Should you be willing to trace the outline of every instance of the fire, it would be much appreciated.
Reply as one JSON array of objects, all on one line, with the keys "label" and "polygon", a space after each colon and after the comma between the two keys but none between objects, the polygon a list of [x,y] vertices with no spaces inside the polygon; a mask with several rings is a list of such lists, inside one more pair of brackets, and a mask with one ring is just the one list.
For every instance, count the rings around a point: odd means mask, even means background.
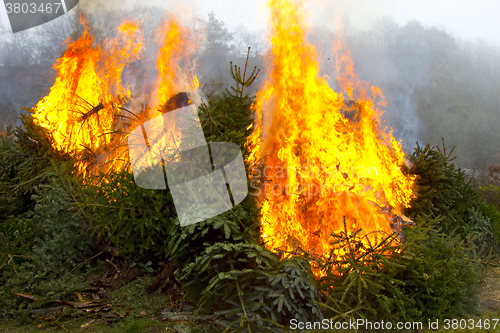
[{"label": "fire", "polygon": [[176,64],[177,62],[175,56],[178,56],[181,50],[181,42],[179,29],[179,25],[173,20],[168,23],[163,47],[159,51],[157,66],[161,80],[158,87],[158,101],[160,106],[165,104],[169,97],[173,96],[174,84],[173,80],[176,76]]},{"label": "fire", "polygon": [[[266,182],[258,187],[262,201],[262,235],[268,248],[292,252],[299,248],[319,256],[329,254],[331,234],[343,230],[344,217],[350,231],[362,229],[370,241],[377,241],[378,235],[391,232],[391,216],[410,204],[413,180],[401,172],[404,155],[398,142],[381,128],[379,106],[386,106],[381,90],[357,79],[351,58],[339,38],[334,50],[340,86],[346,95],[334,92],[318,74],[317,54],[314,47],[307,41],[301,8],[288,0],[271,0],[271,75],[252,106],[256,119],[248,144],[250,151],[248,162],[263,167],[257,170]],[[123,106],[135,99],[128,86],[121,81],[122,73],[129,63],[141,57],[143,33],[136,23],[128,21],[118,26],[117,37],[105,40],[102,45],[95,43],[87,28],[78,40],[70,44],[55,66],[58,76],[49,94],[36,105],[33,116],[35,122],[51,131],[54,139],[54,148],[80,156],[91,154],[109,169],[119,170],[130,166],[125,143],[129,130],[164,112],[162,108],[169,98],[182,91],[194,91],[197,87],[197,78],[179,69],[197,49],[189,41],[189,31],[174,19],[170,19],[161,31],[162,39],[156,64],[157,80],[151,96],[147,96],[151,109],[125,111]],[[85,175],[93,160],[80,159],[79,170]]]},{"label": "fire", "polygon": [[404,155],[398,142],[381,128],[377,105],[385,106],[382,93],[379,89],[359,80],[354,73],[352,60],[339,38],[335,48],[338,80],[348,95],[334,92],[318,74],[319,70],[315,48],[307,41],[303,13],[300,7],[289,0],[269,0],[271,23],[271,74],[263,89],[258,93],[253,109],[256,120],[253,132],[247,141],[251,151],[247,160],[254,165],[254,179],[252,183],[262,202],[261,232],[266,246],[272,250],[277,249],[292,253],[299,248],[318,256],[329,255],[333,239],[330,234],[342,231],[344,216],[349,231],[362,229],[368,240],[373,243],[392,232],[390,226],[391,216],[410,204],[413,180],[402,173],[401,168],[404,162]]},{"label": "fire", "polygon": [[184,61],[189,60],[198,47],[189,42],[190,33],[188,29],[180,24],[176,19],[170,19],[163,28],[161,34],[165,36],[163,43],[158,53],[157,59],[158,81],[157,88],[156,104],[160,109],[174,94],[184,91],[192,91],[197,89],[198,85],[198,81],[196,76],[191,76],[188,71],[183,72],[179,66]]},{"label": "fire", "polygon": [[[161,151],[165,152],[172,148],[174,151],[176,147],[171,147],[172,138],[175,143],[180,143],[182,139],[182,133],[178,130],[179,124],[171,118],[169,122],[165,123],[167,120],[159,116],[165,112],[164,107],[170,98],[178,93],[197,90],[198,84],[197,76],[191,76],[188,71],[183,72],[179,66],[182,61],[188,61],[198,46],[190,44],[189,39],[190,34],[188,29],[180,24],[174,17],[166,22],[160,33],[164,38],[157,55],[157,61],[156,65],[157,73],[157,80],[155,89],[153,89],[155,95],[151,96],[152,104],[156,106],[147,114],[140,114],[141,122],[142,123],[151,118],[156,118],[155,124],[149,123],[149,126],[154,126],[156,133],[162,133],[153,141],[148,137],[148,142],[149,148],[158,156],[162,156]],[[146,157],[150,154],[144,154],[144,158],[138,159],[134,161],[135,170],[144,167],[149,166],[150,160]],[[158,162],[159,158],[151,158],[151,161]]]},{"label": "fire", "polygon": [[[38,102],[34,111],[33,118],[36,123],[50,130],[54,139],[54,148],[77,155],[88,153],[94,156],[108,149],[114,138],[108,133],[113,132],[118,121],[119,108],[130,96],[129,88],[121,83],[121,74],[126,65],[131,61],[139,57],[142,47],[142,36],[136,25],[132,22],[126,22],[118,27],[119,36],[115,39],[105,41],[104,49],[93,41],[84,20],[85,30],[79,39],[69,44],[67,49],[55,65],[58,76],[49,94]],[[85,173],[88,163],[82,158],[78,163],[79,172]]]},{"label": "fire", "polygon": [[163,38],[163,44],[158,52],[156,65],[157,73],[156,88],[151,96],[138,96],[140,100],[146,99],[152,107],[139,110],[128,110],[123,106],[133,105],[134,96],[130,91],[128,83],[122,83],[122,73],[131,62],[140,59],[143,49],[143,31],[136,22],[126,21],[117,27],[116,37],[106,39],[101,44],[95,43],[84,19],[85,31],[78,40],[70,44],[55,65],[58,76],[49,94],[38,102],[33,112],[33,118],[36,123],[48,129],[54,138],[53,144],[55,149],[69,153],[76,157],[78,170],[84,175],[97,169],[102,171],[113,170],[130,169],[126,140],[129,132],[134,127],[160,114],[162,105],[172,96],[180,91],[189,91],[197,88],[197,79],[180,70],[179,64],[190,56],[188,51],[196,49],[188,43],[189,31],[178,23],[175,19],[170,19],[160,33]]}]

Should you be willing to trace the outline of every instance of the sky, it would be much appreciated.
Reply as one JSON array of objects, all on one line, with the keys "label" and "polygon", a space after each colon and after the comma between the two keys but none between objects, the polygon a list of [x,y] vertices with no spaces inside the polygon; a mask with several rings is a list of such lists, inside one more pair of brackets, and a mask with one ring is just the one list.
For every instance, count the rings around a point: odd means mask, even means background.
[{"label": "sky", "polygon": [[[500,0],[479,0],[473,1],[455,0],[321,0],[316,0],[305,6],[311,11],[311,21],[334,28],[334,17],[343,19],[347,18],[354,27],[362,29],[369,29],[376,20],[387,16],[392,18],[399,24],[404,24],[413,19],[420,21],[427,26],[437,26],[456,36],[473,40],[480,38],[491,44],[500,46]],[[214,11],[217,18],[223,21],[230,30],[236,29],[241,22],[251,30],[265,29],[267,22],[267,14],[264,6],[267,1],[233,0],[219,0],[215,1],[197,0],[184,1],[190,12],[194,12],[205,19],[208,12]],[[160,0],[156,2],[163,4],[176,2]]]},{"label": "sky", "polygon": [[[428,26],[437,26],[456,36],[473,40],[480,38],[493,45],[500,46],[500,0],[477,0],[473,1],[457,0],[319,0],[313,0],[306,6],[311,13],[310,20],[333,28],[334,17],[346,19],[356,28],[367,29],[378,19],[384,17],[390,17],[400,24],[404,24],[413,19],[417,20]],[[181,2],[169,0],[155,0],[146,2],[161,5],[179,11],[183,11],[184,15],[193,13],[206,20],[208,12],[214,11],[218,19],[224,21],[229,30],[234,31],[240,23],[244,25],[250,30],[266,30],[267,18],[263,0],[254,1],[250,0],[185,0]],[[115,1],[93,0],[80,0],[80,4],[99,3],[121,3],[116,8],[121,8],[124,1],[129,5],[146,3],[142,0],[119,0]],[[4,24],[8,23],[5,6],[0,3],[0,16]]]}]

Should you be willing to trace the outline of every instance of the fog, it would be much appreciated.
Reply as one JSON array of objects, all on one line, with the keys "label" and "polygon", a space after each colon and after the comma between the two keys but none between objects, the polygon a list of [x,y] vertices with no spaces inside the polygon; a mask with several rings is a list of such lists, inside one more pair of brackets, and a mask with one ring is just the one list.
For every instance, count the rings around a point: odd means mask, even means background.
[{"label": "fog", "polygon": [[[418,141],[421,145],[430,144],[442,147],[444,143],[448,152],[455,146],[456,164],[464,168],[485,167],[500,163],[500,78],[500,49],[492,43],[477,38],[468,39],[442,27],[415,20],[402,22],[398,17],[379,17],[387,8],[386,2],[370,12],[369,7],[356,11],[356,15],[346,14],[352,6],[339,8],[330,18],[329,2],[317,20],[312,20],[308,38],[316,46],[321,73],[330,76],[329,84],[334,89],[338,89],[331,48],[334,38],[335,14],[338,22],[342,22],[345,40],[351,51],[357,73],[361,79],[381,88],[388,102],[382,123],[401,142],[405,152],[410,154]],[[65,49],[63,42],[75,40],[82,34],[83,27],[79,22],[79,10],[85,12],[91,32],[97,41],[103,40],[126,16],[143,20],[145,46],[142,58],[134,63],[123,73],[124,81],[130,82],[133,98],[148,103],[146,95],[150,90],[155,71],[158,46],[158,28],[170,13],[169,8],[161,7],[138,8],[129,4],[128,11],[123,10],[120,2],[111,2],[104,7],[96,6],[99,2],[83,2],[79,9],[39,27],[15,34],[0,32],[0,131],[15,123],[23,106],[33,107],[37,101],[48,93],[56,77],[53,65]],[[189,29],[197,47],[185,65],[199,76],[201,95],[205,98],[221,93],[232,84],[229,61],[243,67],[248,46],[251,46],[250,71],[255,65],[262,70],[250,93],[255,94],[266,79],[266,53],[269,48],[265,26],[245,21],[227,24],[217,15],[189,11],[192,1],[176,12]],[[364,14],[367,19],[362,23],[357,23]],[[345,15],[341,21],[339,15]]]}]

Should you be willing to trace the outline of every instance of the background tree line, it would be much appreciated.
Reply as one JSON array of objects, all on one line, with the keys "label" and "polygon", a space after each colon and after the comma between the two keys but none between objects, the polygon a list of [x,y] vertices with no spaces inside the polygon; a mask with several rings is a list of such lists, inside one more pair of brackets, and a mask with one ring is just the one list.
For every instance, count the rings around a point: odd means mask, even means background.
[{"label": "background tree line", "polygon": [[[363,31],[347,26],[343,37],[351,50],[356,69],[361,78],[381,88],[388,101],[383,126],[392,127],[396,138],[402,140],[405,151],[410,154],[417,142],[442,146],[442,139],[448,151],[455,145],[456,164],[471,171],[485,170],[493,164],[500,164],[499,98],[500,94],[500,49],[479,39],[473,41],[460,39],[446,31],[433,27],[427,27],[414,20],[400,26],[388,17],[375,23],[370,30]],[[84,28],[78,23],[79,13],[75,12],[31,30],[15,34],[1,33],[0,42],[0,130],[15,122],[22,106],[30,107],[47,94],[56,77],[52,66],[65,49],[63,41],[76,39]],[[248,46],[251,47],[249,67],[259,66],[262,70],[250,93],[255,93],[266,76],[265,57],[269,48],[262,31],[250,31],[242,24],[233,32],[213,13],[209,13],[205,19],[193,18],[188,24],[198,45],[196,70],[202,92],[207,96],[216,95],[229,87],[231,80],[229,62],[240,65],[244,63]],[[329,75],[331,88],[336,89],[335,68],[331,55],[334,32],[324,27],[314,26],[308,37],[316,45],[320,58],[321,73]],[[145,29],[146,54],[138,63],[134,72],[129,74],[138,84],[147,82],[156,60],[156,49],[153,43],[153,29]],[[96,40],[101,39],[123,20],[124,13],[117,12],[92,14],[89,24]],[[144,19],[143,26],[155,27],[167,13],[158,7],[134,11],[134,15]]]}]

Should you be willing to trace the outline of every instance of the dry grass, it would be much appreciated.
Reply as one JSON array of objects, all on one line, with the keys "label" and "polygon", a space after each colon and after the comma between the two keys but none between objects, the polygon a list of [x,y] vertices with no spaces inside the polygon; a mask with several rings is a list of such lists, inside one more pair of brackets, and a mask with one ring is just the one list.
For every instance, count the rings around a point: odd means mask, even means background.
[{"label": "dry grass", "polygon": [[491,312],[500,313],[500,268],[496,268],[491,272],[489,273],[482,291],[480,305],[480,312]]}]

